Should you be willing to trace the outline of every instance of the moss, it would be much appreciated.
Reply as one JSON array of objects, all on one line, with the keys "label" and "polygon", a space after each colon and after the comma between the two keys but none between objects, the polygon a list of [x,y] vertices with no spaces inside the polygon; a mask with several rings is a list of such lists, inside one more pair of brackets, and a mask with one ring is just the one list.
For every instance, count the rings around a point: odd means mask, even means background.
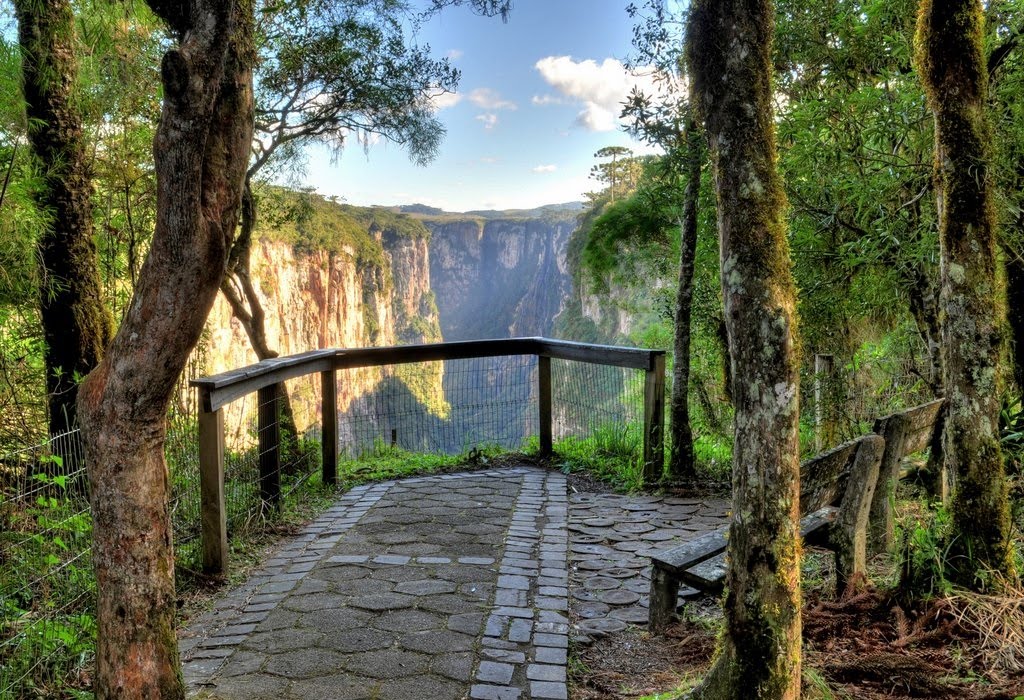
[{"label": "moss", "polygon": [[950,404],[943,439],[944,470],[953,477],[952,513],[954,526],[950,535],[950,569],[956,582],[979,590],[989,587],[995,578],[1015,579],[1006,478],[998,437],[999,394],[998,387],[1001,342],[1002,310],[997,298],[995,221],[990,163],[991,138],[986,116],[988,77],[983,45],[984,9],[976,0],[922,1],[919,14],[916,38],[916,61],[935,122],[935,184],[938,203],[940,250],[943,262],[940,294],[943,378]]}]

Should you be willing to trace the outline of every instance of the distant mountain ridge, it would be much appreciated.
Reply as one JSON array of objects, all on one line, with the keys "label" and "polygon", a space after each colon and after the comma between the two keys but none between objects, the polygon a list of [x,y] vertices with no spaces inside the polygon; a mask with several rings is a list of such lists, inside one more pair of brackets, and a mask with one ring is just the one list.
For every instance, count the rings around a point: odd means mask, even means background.
[{"label": "distant mountain ridge", "polygon": [[530,209],[484,210],[472,210],[464,212],[449,212],[442,209],[421,204],[402,205],[393,207],[383,207],[397,212],[425,217],[466,218],[480,218],[489,220],[504,219],[523,219],[546,218],[552,215],[575,215],[583,211],[586,205],[580,201],[544,205]]}]

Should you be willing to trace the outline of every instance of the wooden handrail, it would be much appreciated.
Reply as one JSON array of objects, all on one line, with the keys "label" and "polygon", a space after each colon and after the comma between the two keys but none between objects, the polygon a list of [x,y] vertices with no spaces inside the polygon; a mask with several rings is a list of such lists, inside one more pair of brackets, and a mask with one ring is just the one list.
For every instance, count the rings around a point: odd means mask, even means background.
[{"label": "wooden handrail", "polygon": [[286,380],[324,371],[343,369],[436,361],[505,356],[533,355],[650,371],[654,369],[659,357],[665,357],[665,351],[590,344],[537,337],[447,342],[428,344],[350,349],[326,349],[266,360],[242,368],[190,381],[191,385],[200,389],[204,411],[214,411],[241,397]]},{"label": "wooden handrail", "polygon": [[317,373],[321,375],[323,420],[329,421],[322,438],[322,476],[324,484],[335,484],[338,452],[337,437],[337,370],[435,361],[531,355],[538,358],[537,397],[541,453],[547,455],[552,451],[551,359],[562,359],[645,371],[643,454],[645,480],[660,479],[664,460],[664,427],[665,351],[590,344],[536,337],[513,338],[352,349],[326,349],[266,360],[246,367],[190,381],[199,390],[201,407],[199,426],[202,515],[203,566],[206,571],[219,574],[227,568],[228,543],[225,524],[223,406],[258,391],[259,420],[260,492],[265,505],[273,507],[279,500],[279,435],[276,419],[276,398],[279,386],[284,381]]}]

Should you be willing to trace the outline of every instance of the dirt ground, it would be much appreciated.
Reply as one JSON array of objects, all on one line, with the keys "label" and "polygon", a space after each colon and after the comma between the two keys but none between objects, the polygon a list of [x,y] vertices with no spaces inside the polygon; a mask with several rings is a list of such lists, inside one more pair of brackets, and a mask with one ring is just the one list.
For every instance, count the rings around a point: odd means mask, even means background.
[{"label": "dirt ground", "polygon": [[[914,607],[901,605],[887,592],[870,588],[855,595],[836,598],[830,569],[831,553],[809,548],[804,567],[804,696],[806,700],[832,699],[899,700],[907,698],[933,698],[937,700],[1016,700],[1024,697],[1024,597],[995,598],[964,594],[935,599]],[[627,631],[598,639],[588,646],[574,645],[569,666],[571,700],[613,700],[654,696],[661,700],[680,699],[710,666],[721,618],[718,601],[710,596],[688,604],[682,611],[680,621],[659,637],[651,637],[643,628],[631,626]],[[586,478],[570,478],[570,487],[578,491],[605,491],[603,487]]]},{"label": "dirt ground", "polygon": [[[964,618],[954,599],[937,599],[916,610],[905,610],[884,594],[871,591],[846,600],[829,601],[810,595],[804,608],[805,671],[805,698],[862,698],[869,700],[920,698],[971,700],[1013,700],[1024,695],[1024,674],[1017,649],[1017,670],[1006,669],[1014,660],[1000,657],[1008,650],[985,640]],[[717,617],[714,600],[707,599],[687,608],[687,617],[659,637],[652,637],[639,628],[600,639],[589,646],[576,648],[575,661],[570,667],[573,700],[605,700],[642,697],[677,689],[695,681],[707,670],[715,647]]]}]

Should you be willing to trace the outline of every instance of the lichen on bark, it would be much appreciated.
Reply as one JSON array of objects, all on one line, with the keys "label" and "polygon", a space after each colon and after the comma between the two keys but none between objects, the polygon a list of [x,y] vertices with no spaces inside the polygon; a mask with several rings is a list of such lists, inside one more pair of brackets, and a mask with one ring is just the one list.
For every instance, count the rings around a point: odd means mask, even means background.
[{"label": "lichen on bark", "polygon": [[995,214],[990,159],[991,139],[987,118],[988,71],[983,52],[984,10],[979,0],[922,0],[918,17],[916,62],[935,121],[935,180],[940,242],[940,295],[943,378],[948,404],[942,443],[945,475],[952,487],[953,532],[949,543],[947,571],[958,583],[980,589],[1015,577],[1007,484],[998,436],[1000,347],[1003,311],[997,302]]},{"label": "lichen on bark", "polygon": [[688,31],[688,56],[694,81],[693,94],[708,135],[716,184],[725,318],[730,354],[735,427],[733,470],[733,516],[730,524],[724,630],[716,662],[692,697],[713,700],[738,697],[799,698],[800,690],[799,479],[798,409],[799,353],[796,337],[795,292],[786,237],[785,200],[778,171],[771,89],[771,41],[774,28],[774,5],[762,0],[699,0],[692,5]]}]

